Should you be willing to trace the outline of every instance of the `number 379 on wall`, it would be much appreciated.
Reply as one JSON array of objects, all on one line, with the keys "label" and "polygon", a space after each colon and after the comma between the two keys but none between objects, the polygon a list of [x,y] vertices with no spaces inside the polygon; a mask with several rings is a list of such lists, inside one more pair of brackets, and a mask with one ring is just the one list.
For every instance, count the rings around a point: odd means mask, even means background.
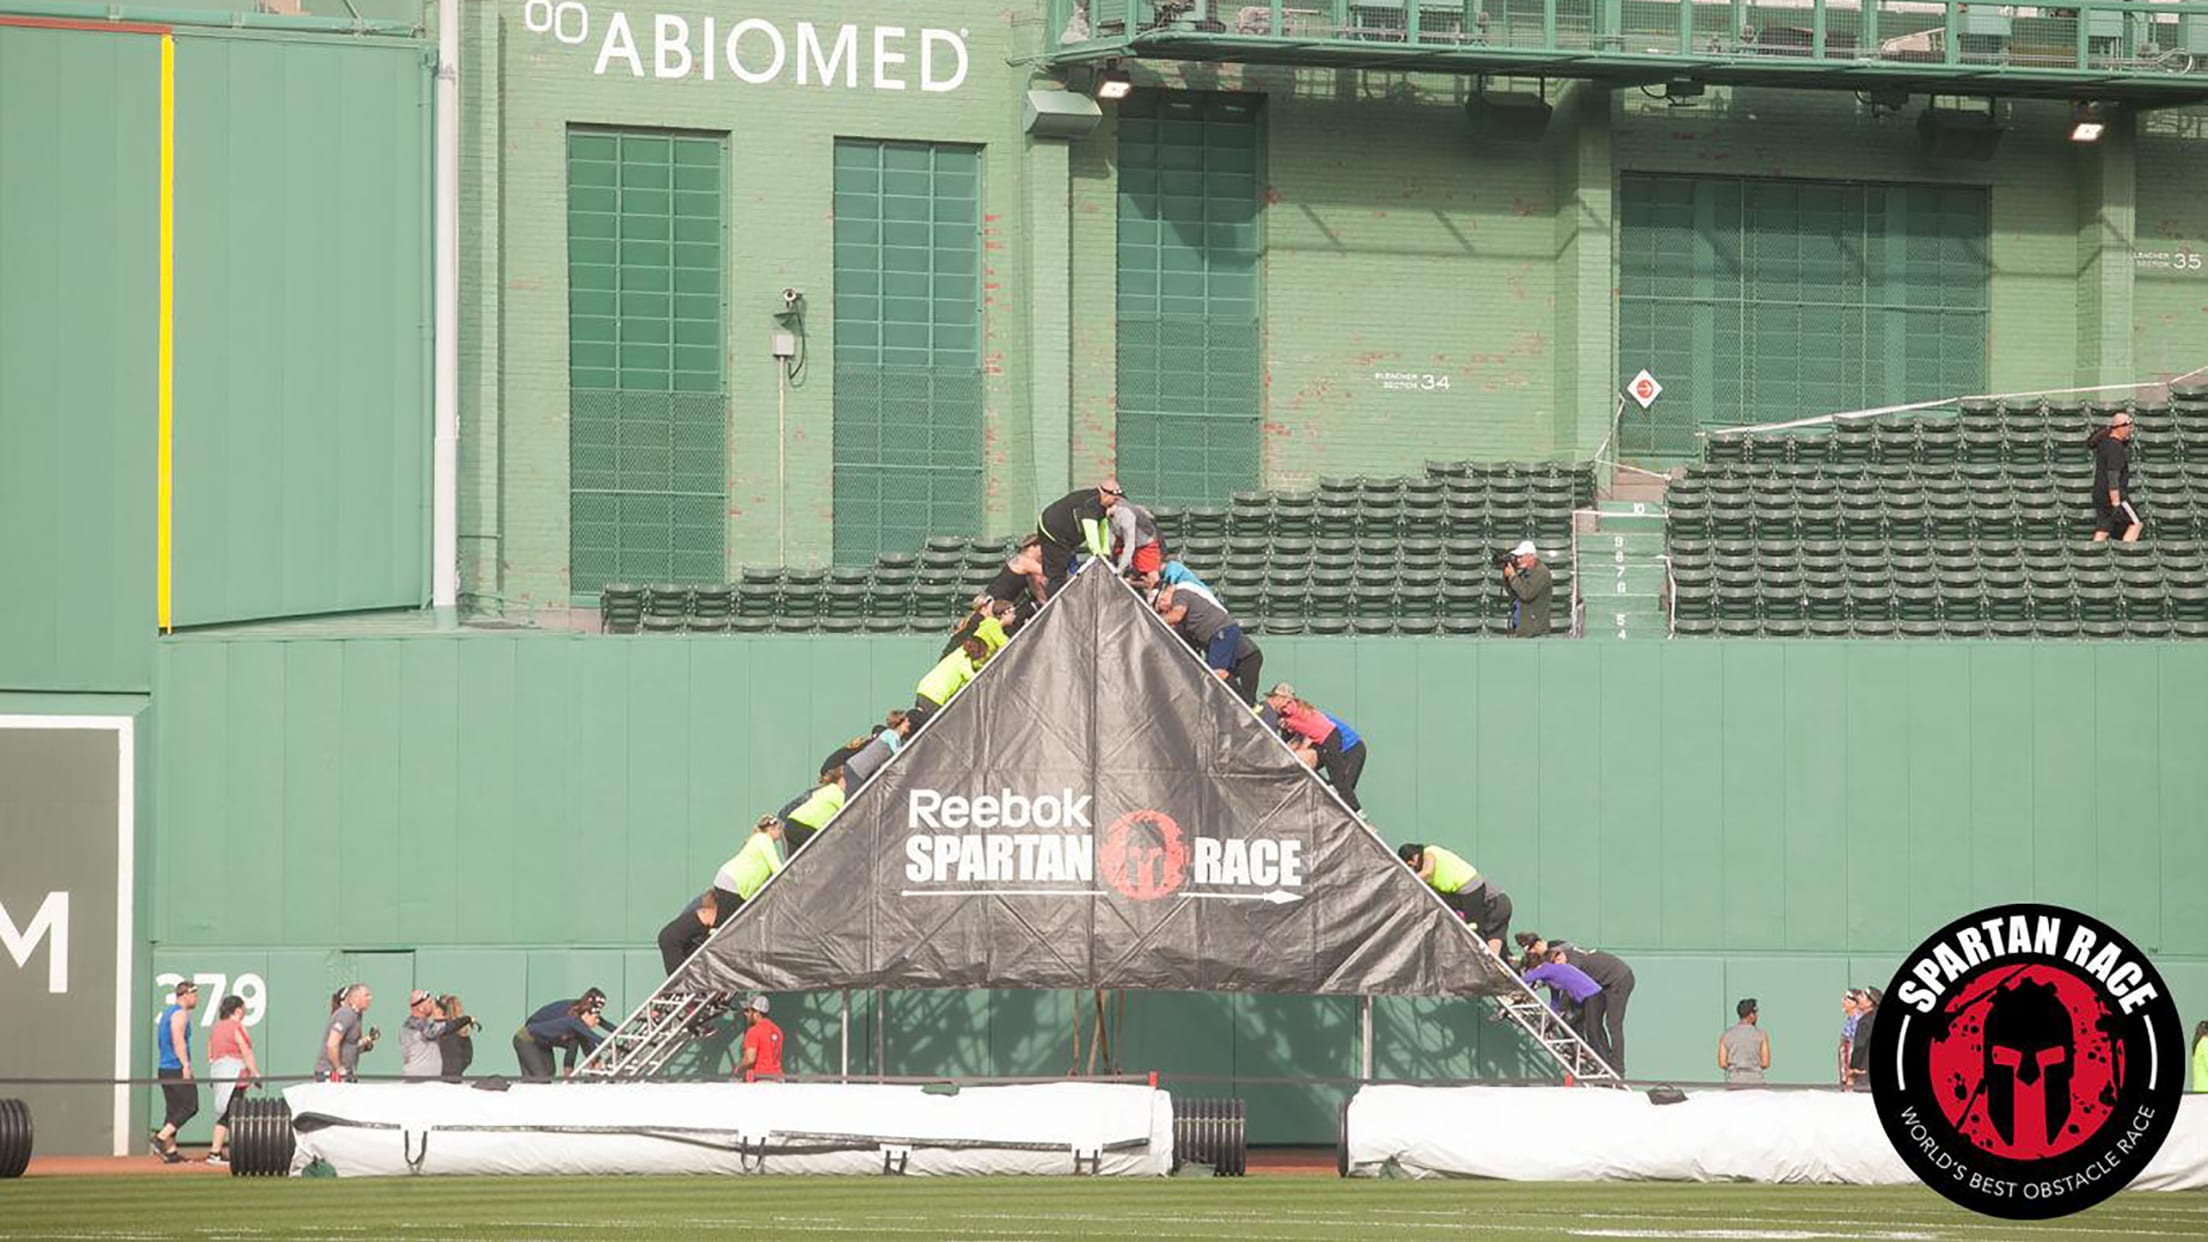
[{"label": "number 379 on wall", "polygon": [[[259,974],[248,972],[232,977],[219,973],[195,973],[189,977],[198,987],[200,998],[198,1009],[200,1027],[211,1027],[215,1022],[221,999],[235,993],[244,1003],[243,1023],[248,1027],[257,1026],[263,1019],[266,1007],[266,983]],[[175,987],[185,981],[186,976],[172,971],[155,976],[160,1003],[166,1004]]]}]

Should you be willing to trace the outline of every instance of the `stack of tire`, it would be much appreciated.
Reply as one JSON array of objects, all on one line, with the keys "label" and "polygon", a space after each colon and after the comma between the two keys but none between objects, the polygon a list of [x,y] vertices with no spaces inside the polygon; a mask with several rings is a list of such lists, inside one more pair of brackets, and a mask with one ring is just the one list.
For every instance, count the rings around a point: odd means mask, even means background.
[{"label": "stack of tire", "polygon": [[32,1153],[34,1136],[31,1115],[25,1100],[0,1098],[0,1180],[18,1178],[24,1174]]},{"label": "stack of tire", "polygon": [[240,1099],[233,1104],[230,1163],[231,1175],[242,1177],[280,1177],[289,1175],[295,1147],[295,1139],[288,1104],[280,1098]]},{"label": "stack of tire", "polygon": [[1191,1164],[1208,1165],[1218,1177],[1239,1177],[1245,1175],[1247,1150],[1245,1105],[1240,1099],[1182,1099],[1177,1097],[1173,1099],[1174,1119],[1174,1156],[1176,1168]]}]

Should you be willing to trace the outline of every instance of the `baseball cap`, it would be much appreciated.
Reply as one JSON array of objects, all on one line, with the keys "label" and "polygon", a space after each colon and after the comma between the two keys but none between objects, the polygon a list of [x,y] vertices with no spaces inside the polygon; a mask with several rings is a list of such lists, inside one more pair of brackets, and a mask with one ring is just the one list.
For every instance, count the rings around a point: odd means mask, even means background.
[{"label": "baseball cap", "polygon": [[765,994],[756,994],[748,999],[745,1004],[744,1009],[762,1014],[768,1013],[770,1009],[770,1000]]},{"label": "baseball cap", "polygon": [[416,989],[410,992],[409,1001],[409,1007],[423,1003],[432,999],[432,993],[425,990]]},{"label": "baseball cap", "polygon": [[1286,682],[1281,682],[1272,687],[1265,697],[1297,697],[1292,685]]},{"label": "baseball cap", "polygon": [[1519,543],[1512,551],[1513,556],[1537,555],[1537,549],[1532,541],[1526,540]]}]

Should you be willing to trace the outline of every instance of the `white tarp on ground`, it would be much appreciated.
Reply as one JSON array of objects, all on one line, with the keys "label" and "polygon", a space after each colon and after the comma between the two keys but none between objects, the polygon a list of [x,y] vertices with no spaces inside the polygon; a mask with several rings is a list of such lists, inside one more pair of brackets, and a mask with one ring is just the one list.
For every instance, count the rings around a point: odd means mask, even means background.
[{"label": "white tarp on ground", "polygon": [[509,1174],[883,1174],[886,1164],[916,1175],[1074,1174],[1162,1177],[1171,1171],[1174,1122],[1168,1094],[1142,1085],[1071,1083],[969,1087],[952,1094],[929,1094],[919,1086],[859,1084],[516,1084],[501,1092],[440,1083],[303,1084],[284,1091],[298,1136],[294,1173],[321,1158],[341,1176]]},{"label": "white tarp on ground", "polygon": [[[1551,1181],[1606,1180],[1737,1181],[1780,1183],[1905,1184],[1917,1180],[1892,1149],[1868,1094],[1813,1091],[1718,1091],[1691,1093],[1683,1104],[1654,1105],[1645,1093],[1584,1088],[1437,1088],[1378,1086],[1359,1090],[1347,1111],[1348,1158],[1353,1176],[1377,1176],[1390,1161],[1402,1175]],[[2187,1096],[2171,1135],[2133,1187],[2159,1190],[2208,1189],[2208,1097]]]}]

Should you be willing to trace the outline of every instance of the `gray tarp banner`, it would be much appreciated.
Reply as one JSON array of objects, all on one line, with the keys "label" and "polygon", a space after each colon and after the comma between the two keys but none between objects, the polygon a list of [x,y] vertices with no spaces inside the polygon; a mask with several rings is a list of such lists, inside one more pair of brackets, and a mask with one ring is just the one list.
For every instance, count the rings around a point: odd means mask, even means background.
[{"label": "gray tarp banner", "polygon": [[759,893],[669,983],[677,989],[1131,989],[1308,994],[1464,995],[1510,986],[1467,928],[1243,706],[1121,581],[1093,569],[1077,577]]}]

